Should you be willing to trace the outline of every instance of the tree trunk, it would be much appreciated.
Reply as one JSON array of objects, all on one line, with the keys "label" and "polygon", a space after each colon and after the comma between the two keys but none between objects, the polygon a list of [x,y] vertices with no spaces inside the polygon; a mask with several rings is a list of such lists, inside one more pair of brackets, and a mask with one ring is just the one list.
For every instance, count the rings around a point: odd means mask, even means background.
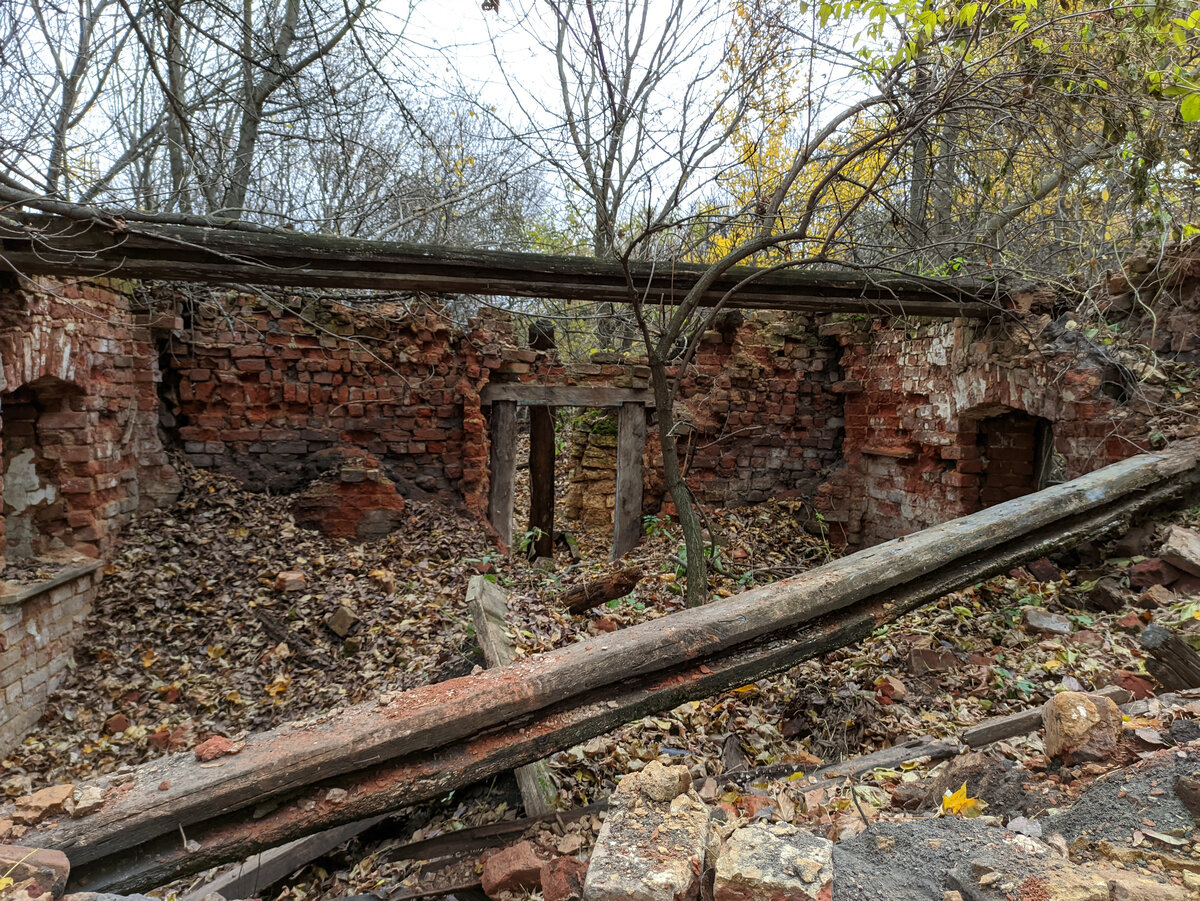
[{"label": "tree trunk", "polygon": [[662,462],[665,485],[674,504],[684,536],[686,557],[686,587],[685,602],[688,607],[698,607],[706,602],[708,594],[707,562],[701,522],[695,509],[692,494],[685,481],[679,459],[675,429],[677,424],[673,415],[674,393],[666,372],[666,364],[655,350],[649,350],[648,359],[658,418],[658,433],[663,457]]}]

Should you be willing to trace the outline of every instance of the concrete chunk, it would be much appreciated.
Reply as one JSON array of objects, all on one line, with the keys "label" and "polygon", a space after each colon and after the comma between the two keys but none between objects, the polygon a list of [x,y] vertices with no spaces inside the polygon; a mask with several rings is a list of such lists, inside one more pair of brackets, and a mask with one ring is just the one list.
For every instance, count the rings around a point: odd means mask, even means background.
[{"label": "concrete chunk", "polygon": [[1200,533],[1178,525],[1172,525],[1168,531],[1160,551],[1160,558],[1175,567],[1193,576],[1200,576]]},{"label": "concrete chunk", "polygon": [[641,772],[627,775],[611,798],[608,815],[595,844],[584,885],[584,901],[694,901],[699,895],[709,828],[709,810],[690,788],[668,801],[655,800],[653,795],[663,796],[668,786],[684,784],[682,778],[673,771],[684,767],[665,767],[654,761]]},{"label": "concrete chunk", "polygon": [[831,901],[833,881],[833,843],[787,824],[754,823],[734,831],[727,841],[717,861],[713,901]]}]

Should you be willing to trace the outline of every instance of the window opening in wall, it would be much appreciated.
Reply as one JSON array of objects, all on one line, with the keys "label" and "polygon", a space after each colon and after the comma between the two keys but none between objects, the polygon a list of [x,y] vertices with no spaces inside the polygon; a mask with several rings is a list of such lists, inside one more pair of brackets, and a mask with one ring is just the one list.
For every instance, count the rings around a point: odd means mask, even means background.
[{"label": "window opening in wall", "polygon": [[981,465],[979,506],[985,508],[1034,492],[1062,480],[1061,458],[1054,450],[1052,424],[1047,420],[1016,409],[1003,414],[983,419],[978,425],[977,448]]}]

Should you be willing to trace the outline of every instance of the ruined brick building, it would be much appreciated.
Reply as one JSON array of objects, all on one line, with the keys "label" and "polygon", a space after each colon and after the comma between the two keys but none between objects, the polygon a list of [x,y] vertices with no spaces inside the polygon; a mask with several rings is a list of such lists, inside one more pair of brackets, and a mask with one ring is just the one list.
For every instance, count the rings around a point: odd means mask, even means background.
[{"label": "ruined brick building", "polygon": [[[553,352],[520,347],[511,321],[499,314],[481,316],[458,330],[431,305],[369,313],[214,290],[196,291],[117,281],[9,280],[0,287],[0,581],[0,747],[31,726],[62,670],[120,527],[139,510],[168,501],[177,490],[168,452],[276,492],[297,489],[350,453],[372,456],[403,495],[451,499],[484,518],[488,511],[490,406],[499,386],[585,387],[645,394],[649,372],[642,361],[608,357],[568,365]],[[682,376],[687,477],[701,503],[718,506],[789,497],[807,501],[836,541],[865,546],[1032,491],[1053,476],[1070,478],[1137,452],[1149,442],[1154,399],[1164,392],[1162,373],[1140,371],[1086,336],[1048,294],[1024,293],[988,321],[757,312],[720,317]],[[1200,266],[1192,259],[1167,279],[1148,273],[1108,285],[1096,299],[1110,318],[1136,315],[1131,292],[1166,289],[1173,319],[1158,321],[1146,340],[1165,357],[1188,359],[1195,349]],[[654,437],[646,441],[640,514],[663,509]]]}]

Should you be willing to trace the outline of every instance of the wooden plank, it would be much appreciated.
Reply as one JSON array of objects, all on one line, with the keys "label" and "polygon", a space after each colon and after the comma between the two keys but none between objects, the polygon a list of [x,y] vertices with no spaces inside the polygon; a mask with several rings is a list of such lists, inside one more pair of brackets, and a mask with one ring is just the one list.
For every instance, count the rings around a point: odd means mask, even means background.
[{"label": "wooden plank", "polygon": [[505,383],[491,382],[481,392],[481,403],[485,405],[501,401],[514,401],[523,405],[569,406],[594,408],[636,403],[654,407],[653,393],[649,390],[606,387],[578,386],[551,386],[529,383]]},{"label": "wooden plank", "polygon": [[488,521],[506,549],[511,548],[516,454],[516,402],[503,400],[492,404],[490,420],[489,437],[490,444]]},{"label": "wooden plank", "polygon": [[180,901],[201,901],[215,893],[227,899],[256,898],[264,890],[314,860],[386,819],[386,814],[350,823],[290,842],[285,845],[262,852],[180,897]]},{"label": "wooden plank", "polygon": [[[553,558],[554,548],[555,464],[556,451],[555,420],[553,406],[538,405],[529,408],[529,489],[530,503],[528,525],[530,538],[529,557],[534,558]],[[544,320],[536,320],[529,328],[529,348],[538,351],[549,351],[555,349],[553,324]]]},{"label": "wooden plank", "polygon": [[[1000,717],[990,718],[963,731],[960,739],[968,746],[974,748],[1010,738],[1027,734],[1042,726],[1042,707],[1035,708]],[[1109,686],[1092,693],[1098,696],[1110,698],[1117,704],[1123,704],[1132,699],[1132,695],[1125,689],[1115,686]]]},{"label": "wooden plank", "polygon": [[613,543],[611,556],[614,560],[623,556],[638,545],[642,536],[643,459],[646,437],[646,420],[645,409],[641,404],[625,403],[620,408],[618,418],[618,436]]},{"label": "wooden plank", "polygon": [[[515,659],[511,643],[507,637],[507,599],[504,591],[481,575],[470,579],[467,592],[467,599],[478,641],[488,667],[498,667],[510,664]],[[542,760],[516,768],[514,772],[527,816],[536,817],[552,812],[557,806],[558,792],[547,764]]]},{"label": "wooden plank", "polygon": [[1200,655],[1180,636],[1166,627],[1156,623],[1148,626],[1143,632],[1140,640],[1143,647],[1151,655],[1145,662],[1146,670],[1166,689],[1176,691],[1200,687]]},{"label": "wooden plank", "polygon": [[[280,232],[143,224],[115,229],[51,217],[28,216],[21,225],[0,222],[0,235],[5,245],[0,267],[24,274],[190,280],[221,284],[252,284],[397,290],[629,302],[626,268],[618,261],[479,250],[454,251],[447,248]],[[1006,295],[997,283],[842,270],[761,272],[750,267],[738,267],[719,278],[703,296],[702,305],[719,304],[730,290],[745,282],[726,306],[933,316],[988,316],[1002,306]],[[677,303],[708,269],[701,264],[632,262],[628,272],[650,302]]]},{"label": "wooden plank", "polygon": [[[932,761],[944,760],[957,755],[963,746],[953,741],[944,741],[922,736],[885,749],[816,768],[806,773],[805,779],[858,777],[877,768],[892,768],[909,761],[927,757]],[[744,787],[769,780],[788,779],[797,773],[804,774],[807,768],[789,764],[780,764],[741,770],[728,777],[723,774],[722,778]]]},{"label": "wooden plank", "polygon": [[[241,753],[201,767],[184,754],[140,766],[95,814],[29,831],[26,843],[67,850],[75,872],[99,885],[148,886],[314,832],[430,797],[532,761],[632,719],[743,684],[868,635],[880,625],[943,594],[1061,548],[1108,533],[1149,510],[1185,499],[1200,483],[1197,442],[1184,442],[1161,454],[1142,455],[1081,478],[858,553],[786,580],[472,676],[420,688],[248,738]],[[257,804],[293,793],[294,800],[257,820],[250,816]],[[325,795],[331,787],[354,792],[354,804],[332,803]],[[178,832],[182,825],[204,853],[181,848]]]}]

